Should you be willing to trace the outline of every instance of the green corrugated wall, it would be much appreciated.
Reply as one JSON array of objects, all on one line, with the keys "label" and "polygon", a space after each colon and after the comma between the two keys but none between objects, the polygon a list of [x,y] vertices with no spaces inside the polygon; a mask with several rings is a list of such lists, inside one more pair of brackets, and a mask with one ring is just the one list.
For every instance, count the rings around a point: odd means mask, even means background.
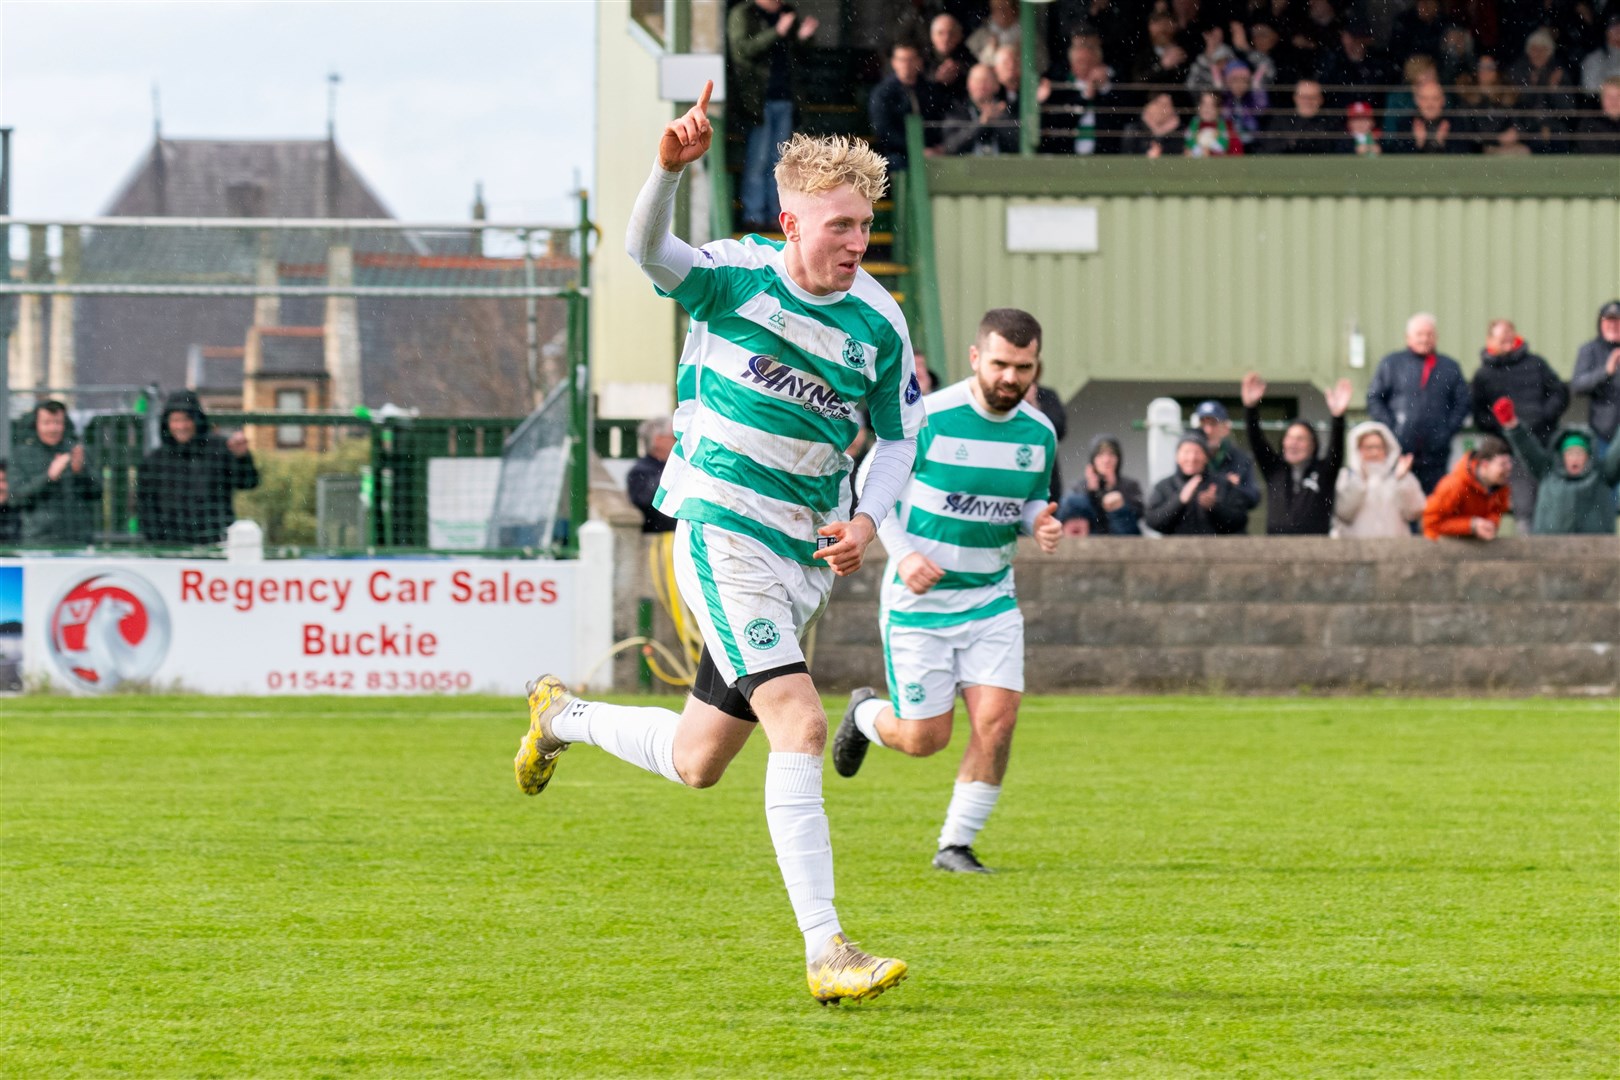
[{"label": "green corrugated wall", "polygon": [[[1026,307],[1044,322],[1046,381],[1068,398],[1090,380],[1234,380],[1254,368],[1276,381],[1327,382],[1347,374],[1363,389],[1381,355],[1401,346],[1405,319],[1415,311],[1432,310],[1440,322],[1441,349],[1473,372],[1489,318],[1511,317],[1529,343],[1568,378],[1578,346],[1593,335],[1598,304],[1620,293],[1620,201],[1607,195],[1540,197],[1354,195],[1122,195],[1050,199],[1028,194],[951,193],[937,182],[933,206],[938,280],[951,373],[962,374],[978,318],[988,306]],[[1013,255],[1004,250],[1005,211],[1009,202],[1079,202],[1098,207],[1100,252],[1093,255]],[[1348,332],[1353,320],[1367,339],[1367,366],[1358,372],[1348,367]]]}]

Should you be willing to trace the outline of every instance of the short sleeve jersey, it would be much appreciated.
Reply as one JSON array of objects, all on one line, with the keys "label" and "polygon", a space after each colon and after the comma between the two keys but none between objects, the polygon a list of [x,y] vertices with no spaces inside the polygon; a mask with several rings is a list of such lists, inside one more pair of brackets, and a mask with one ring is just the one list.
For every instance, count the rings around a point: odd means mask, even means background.
[{"label": "short sleeve jersey", "polygon": [[941,580],[925,594],[914,594],[898,578],[898,561],[892,558],[885,571],[881,606],[890,626],[943,627],[997,615],[1017,607],[1012,563],[1026,507],[1032,501],[1046,502],[1057,441],[1051,422],[1037,409],[1022,401],[1012,412],[1000,416],[982,407],[972,395],[970,379],[939,390],[924,399],[927,421],[919,437],[916,469],[897,503],[895,524],[902,527],[913,550],[930,558],[945,571]]},{"label": "short sleeve jersey", "polygon": [[850,291],[815,297],[794,283],[785,269],[782,244],[751,236],[741,241],[723,240],[699,248],[695,266],[670,295],[690,314],[692,322],[677,373],[676,444],[653,504],[670,517],[704,523],[751,536],[780,556],[815,566],[816,532],[825,524],[848,519],[850,488],[845,479],[853,464],[845,451],[860,431],[856,409],[864,407],[877,436],[888,440],[914,437],[923,422],[921,395],[905,320],[890,294],[862,269]]}]

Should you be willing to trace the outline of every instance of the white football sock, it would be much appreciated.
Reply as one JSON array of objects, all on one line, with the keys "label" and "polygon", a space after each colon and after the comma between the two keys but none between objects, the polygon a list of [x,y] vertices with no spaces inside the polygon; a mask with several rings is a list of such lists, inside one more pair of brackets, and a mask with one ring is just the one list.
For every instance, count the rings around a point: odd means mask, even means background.
[{"label": "white football sock", "polygon": [[953,796],[949,805],[939,843],[941,849],[952,846],[971,846],[992,812],[1001,792],[1001,786],[976,781],[966,782],[956,781]]},{"label": "white football sock", "polygon": [[673,749],[679,714],[663,708],[623,706],[575,700],[552,723],[552,732],[562,740],[593,745],[627,762],[677,783],[684,783],[675,768]]},{"label": "white football sock", "polygon": [[877,729],[877,717],[886,709],[891,708],[891,703],[885,699],[871,698],[856,706],[854,713],[854,721],[857,729],[877,746],[886,746]]},{"label": "white football sock", "polygon": [[842,932],[834,907],[833,861],[829,828],[822,797],[822,758],[816,755],[770,752],[765,779],[765,805],[767,822],[786,888],[805,942],[807,963],[820,956],[830,936]]}]

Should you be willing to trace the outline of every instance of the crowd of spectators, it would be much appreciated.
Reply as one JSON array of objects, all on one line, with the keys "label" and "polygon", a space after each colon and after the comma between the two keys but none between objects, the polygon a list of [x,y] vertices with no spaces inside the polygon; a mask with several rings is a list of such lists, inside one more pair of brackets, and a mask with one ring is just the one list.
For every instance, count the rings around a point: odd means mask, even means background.
[{"label": "crowd of spectators", "polygon": [[[227,436],[216,435],[195,393],[183,389],[168,396],[161,415],[159,444],[142,458],[135,484],[138,539],[155,546],[206,546],[221,543],[235,518],[234,493],[259,486],[259,475],[244,434],[238,430]],[[11,459],[0,461],[0,546],[51,548],[79,547],[108,539],[104,523],[102,471],[80,438],[63,402],[45,399],[22,420]]]},{"label": "crowd of spectators", "polygon": [[[1435,154],[1620,153],[1620,0],[1501,5],[1415,0],[1378,32],[1348,0],[1059,0],[1047,7],[1048,41],[1038,42],[1039,153],[1217,157],[1244,154]],[[1019,148],[1021,41],[1016,2],[948,3],[912,0],[887,49],[888,73],[869,98],[871,134],[896,167],[904,167],[906,115],[921,116],[929,155],[1010,153]],[[746,0],[742,6],[780,10],[783,0]]]},{"label": "crowd of spectators", "polygon": [[[1234,535],[1248,532],[1250,515],[1265,498],[1265,534],[1371,538],[1422,535],[1495,538],[1503,515],[1511,511],[1519,534],[1615,533],[1620,471],[1620,299],[1599,309],[1596,334],[1577,354],[1574,379],[1567,385],[1546,360],[1531,351],[1510,320],[1496,319],[1487,327],[1477,372],[1468,380],[1456,360],[1439,352],[1435,317],[1421,312],[1407,321],[1406,347],[1382,358],[1366,396],[1369,419],[1346,432],[1346,416],[1354,389],[1342,379],[1324,395],[1331,421],[1324,437],[1305,419],[1289,420],[1275,446],[1264,430],[1261,410],[1268,384],[1257,372],[1245,376],[1240,387],[1249,454],[1231,440],[1232,420],[1219,400],[1203,401],[1176,445],[1174,471],[1153,485],[1144,502],[1141,483],[1124,475],[1120,441],[1106,433],[1092,438],[1085,475],[1059,502],[1058,515],[1071,535],[1142,536],[1142,526],[1164,535]],[[1452,464],[1452,442],[1471,418],[1477,432],[1471,448]],[[1587,399],[1588,424],[1565,418],[1573,394]]]}]

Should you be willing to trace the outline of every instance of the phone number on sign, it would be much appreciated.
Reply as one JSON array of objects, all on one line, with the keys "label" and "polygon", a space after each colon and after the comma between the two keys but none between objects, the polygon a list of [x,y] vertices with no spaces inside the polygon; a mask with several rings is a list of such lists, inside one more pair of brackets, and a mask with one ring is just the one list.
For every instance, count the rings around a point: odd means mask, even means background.
[{"label": "phone number on sign", "polygon": [[266,677],[267,688],[273,692],[319,691],[348,692],[359,690],[378,692],[442,692],[471,690],[474,679],[469,671],[372,671],[360,673],[351,671],[270,671]]}]

